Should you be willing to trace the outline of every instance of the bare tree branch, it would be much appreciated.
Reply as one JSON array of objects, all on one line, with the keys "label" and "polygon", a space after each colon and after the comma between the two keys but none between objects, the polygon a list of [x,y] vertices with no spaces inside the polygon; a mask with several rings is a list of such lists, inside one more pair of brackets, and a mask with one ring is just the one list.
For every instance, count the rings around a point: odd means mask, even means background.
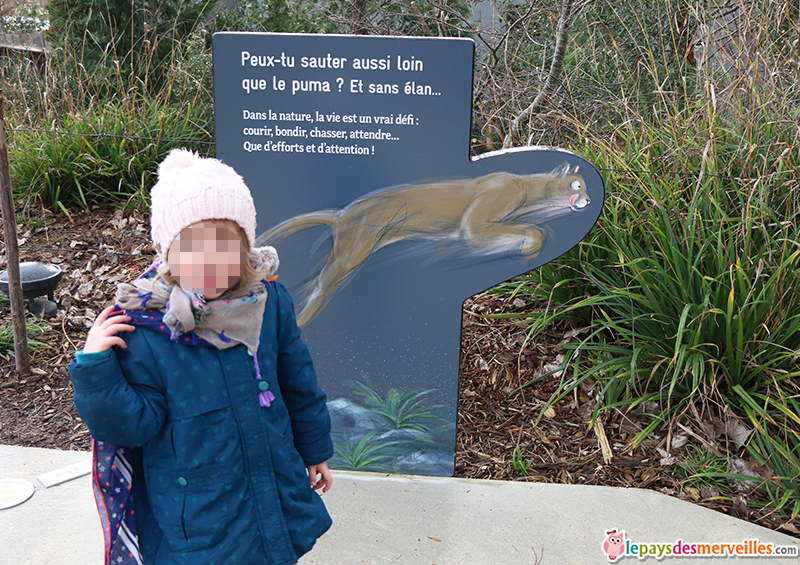
[{"label": "bare tree branch", "polygon": [[513,120],[503,143],[503,147],[510,147],[515,137],[519,139],[525,127],[529,124],[533,114],[539,111],[544,104],[552,95],[556,87],[562,71],[568,38],[568,33],[571,26],[573,17],[577,10],[573,10],[573,0],[558,0],[559,14],[556,30],[555,49],[550,68],[545,84],[532,103]]}]

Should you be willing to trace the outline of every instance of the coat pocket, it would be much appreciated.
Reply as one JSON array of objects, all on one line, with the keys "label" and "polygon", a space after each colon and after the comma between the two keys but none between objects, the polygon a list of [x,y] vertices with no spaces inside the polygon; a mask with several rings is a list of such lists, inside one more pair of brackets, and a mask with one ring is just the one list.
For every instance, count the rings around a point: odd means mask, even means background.
[{"label": "coat pocket", "polygon": [[225,541],[238,538],[253,524],[251,518],[253,514],[247,494],[247,482],[226,471],[218,463],[191,470],[167,470],[150,467],[146,468],[146,480],[155,519],[172,551],[178,553],[192,553],[220,547]]}]

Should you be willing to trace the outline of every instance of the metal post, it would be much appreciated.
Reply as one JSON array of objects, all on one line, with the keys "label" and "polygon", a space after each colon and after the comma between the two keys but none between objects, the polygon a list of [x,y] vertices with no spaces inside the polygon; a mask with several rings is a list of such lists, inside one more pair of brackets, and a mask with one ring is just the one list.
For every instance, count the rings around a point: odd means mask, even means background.
[{"label": "metal post", "polygon": [[16,363],[16,370],[21,374],[26,374],[30,372],[30,361],[28,347],[23,297],[19,265],[19,254],[16,229],[16,220],[11,186],[5,127],[3,90],[0,90],[0,210],[3,219],[7,264],[7,271]]}]

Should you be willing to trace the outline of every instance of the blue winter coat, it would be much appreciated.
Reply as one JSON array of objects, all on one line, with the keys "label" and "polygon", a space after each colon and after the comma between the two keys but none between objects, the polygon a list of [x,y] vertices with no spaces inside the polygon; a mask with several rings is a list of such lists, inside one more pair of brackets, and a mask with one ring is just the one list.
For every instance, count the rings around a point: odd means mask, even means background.
[{"label": "blue winter coat", "polygon": [[[332,524],[319,495],[310,488],[305,466],[324,463],[333,454],[326,397],[318,387],[310,355],[297,327],[292,300],[283,286],[270,284],[256,357],[262,381],[257,379],[254,359],[243,344],[223,350],[185,345],[169,340],[169,336],[143,327],[121,334],[129,347],[114,347],[108,355],[93,354],[68,366],[74,387],[74,403],[95,439],[119,445],[142,446],[138,464],[144,477],[133,477],[139,545],[144,563],[164,564],[219,565],[223,563],[284,565],[295,563]],[[268,388],[276,397],[267,408],[259,405],[259,393]]]}]

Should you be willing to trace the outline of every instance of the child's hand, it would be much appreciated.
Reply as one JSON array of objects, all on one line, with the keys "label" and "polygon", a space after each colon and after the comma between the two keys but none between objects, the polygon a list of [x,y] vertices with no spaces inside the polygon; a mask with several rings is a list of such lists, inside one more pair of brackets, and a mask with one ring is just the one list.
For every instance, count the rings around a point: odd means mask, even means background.
[{"label": "child's hand", "polygon": [[110,314],[115,308],[114,304],[104,309],[97,317],[87,336],[86,343],[83,350],[86,353],[102,352],[108,350],[114,345],[118,345],[123,348],[128,348],[123,339],[115,334],[121,331],[134,331],[135,327],[124,323],[130,321],[132,317],[125,315],[109,317]]},{"label": "child's hand", "polygon": [[[332,477],[326,461],[317,465],[312,465],[307,467],[309,477],[310,485],[315,491],[321,488],[323,493],[327,492],[330,488],[332,484]],[[321,477],[318,479],[318,475]]]}]

